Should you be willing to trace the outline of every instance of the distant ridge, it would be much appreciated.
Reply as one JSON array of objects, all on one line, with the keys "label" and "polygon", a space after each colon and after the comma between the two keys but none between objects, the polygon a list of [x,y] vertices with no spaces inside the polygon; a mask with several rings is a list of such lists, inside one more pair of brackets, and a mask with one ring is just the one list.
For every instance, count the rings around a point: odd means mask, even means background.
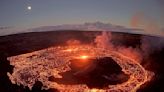
[{"label": "distant ridge", "polygon": [[77,30],[92,31],[106,31],[117,32],[121,32],[135,34],[143,34],[147,35],[156,36],[164,37],[164,32],[160,31],[162,32],[153,32],[152,34],[151,30],[149,33],[149,31],[145,31],[144,29],[131,28],[127,28],[123,26],[115,25],[108,23],[103,23],[98,21],[98,22],[89,23],[79,24],[67,24],[52,26],[43,26],[35,28],[33,28],[22,31],[15,32],[9,31],[9,33],[3,32],[3,31],[1,32],[0,30],[0,35],[4,35],[19,33],[33,32],[37,32],[52,31],[67,30]]}]

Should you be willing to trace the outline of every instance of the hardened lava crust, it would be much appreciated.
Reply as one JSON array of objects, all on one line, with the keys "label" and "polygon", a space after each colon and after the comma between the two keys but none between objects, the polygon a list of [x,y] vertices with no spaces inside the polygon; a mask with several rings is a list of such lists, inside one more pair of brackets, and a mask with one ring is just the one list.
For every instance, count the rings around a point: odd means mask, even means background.
[{"label": "hardened lava crust", "polygon": [[[151,72],[144,69],[145,68],[140,65],[140,63],[131,58],[124,55],[116,51],[112,50],[104,49],[92,46],[93,45],[82,45],[78,46],[60,46],[52,47],[45,49],[24,54],[10,57],[7,58],[10,62],[10,64],[14,66],[14,69],[12,74],[8,73],[9,78],[13,84],[28,86],[31,90],[36,81],[39,81],[43,83],[42,89],[48,89],[53,88],[58,90],[61,92],[113,92],[136,92],[140,87],[142,85],[148,81],[150,81],[152,77],[154,74]],[[55,78],[60,78],[64,77],[60,74],[71,70],[70,66],[71,60],[76,59],[98,58],[102,58],[104,57],[110,57],[114,60],[115,60],[117,64],[121,67],[123,72],[128,75],[129,75],[129,79],[125,82],[119,84],[113,85],[108,85],[108,87],[100,89],[98,88],[90,88],[85,84],[81,84],[73,85],[69,84],[65,85],[64,84],[60,84],[54,81],[49,81],[49,77],[53,76]]]}]

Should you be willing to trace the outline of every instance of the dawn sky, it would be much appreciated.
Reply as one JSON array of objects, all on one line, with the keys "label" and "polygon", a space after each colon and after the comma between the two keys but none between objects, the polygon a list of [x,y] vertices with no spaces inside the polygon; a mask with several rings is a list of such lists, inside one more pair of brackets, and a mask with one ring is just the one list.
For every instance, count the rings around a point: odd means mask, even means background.
[{"label": "dawn sky", "polygon": [[163,27],[164,21],[163,17],[161,16],[164,16],[164,1],[162,0],[1,0],[0,3],[0,27],[10,27],[25,28],[29,28],[43,26],[49,26],[61,24],[74,24],[88,22],[93,22],[100,21],[102,22],[115,24],[130,27],[130,21],[132,16],[138,12],[142,12],[144,15],[148,16],[154,20],[161,27]]}]

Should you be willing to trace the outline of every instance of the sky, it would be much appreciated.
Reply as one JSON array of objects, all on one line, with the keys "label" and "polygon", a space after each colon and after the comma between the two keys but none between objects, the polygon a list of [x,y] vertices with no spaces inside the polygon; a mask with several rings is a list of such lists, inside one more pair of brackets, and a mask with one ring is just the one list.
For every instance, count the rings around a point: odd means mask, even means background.
[{"label": "sky", "polygon": [[129,27],[131,27],[130,21],[133,16],[138,13],[142,13],[145,16],[147,16],[152,19],[158,26],[163,27],[164,21],[164,1],[162,0],[0,0],[0,27],[9,28],[21,28],[25,29],[28,28],[32,28],[42,26],[50,26],[64,24],[76,24],[88,22],[94,22],[99,21],[107,23],[115,24],[124,26]]}]

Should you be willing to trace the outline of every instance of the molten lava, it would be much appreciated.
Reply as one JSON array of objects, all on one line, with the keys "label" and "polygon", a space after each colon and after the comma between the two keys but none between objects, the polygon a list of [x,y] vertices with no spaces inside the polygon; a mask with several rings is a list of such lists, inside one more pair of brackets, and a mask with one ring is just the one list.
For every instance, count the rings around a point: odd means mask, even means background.
[{"label": "molten lava", "polygon": [[90,57],[86,55],[83,55],[79,57],[84,60],[89,58]]},{"label": "molten lava", "polygon": [[[82,45],[78,46],[72,46],[54,47],[42,50],[16,56],[10,57],[7,59],[9,60],[11,65],[15,66],[12,74],[8,73],[8,75],[12,83],[20,85],[27,86],[31,89],[37,80],[43,83],[43,87],[41,88],[46,89],[53,88],[57,89],[62,92],[76,92],[80,91],[85,92],[102,92],[106,91],[111,92],[133,92],[137,91],[140,87],[142,85],[151,79],[153,75],[153,73],[146,70],[135,60],[130,57],[125,56],[119,52],[106,49],[99,48],[89,45]],[[54,82],[48,80],[48,78],[52,76],[56,78],[60,78],[64,77],[60,74],[71,70],[70,66],[71,62],[71,60],[75,59],[79,59],[81,60],[74,63],[78,65],[84,65],[81,67],[84,67],[90,64],[89,62],[85,62],[91,57],[94,58],[110,57],[114,60],[115,60],[117,64],[121,67],[123,72],[128,75],[129,75],[129,79],[125,82],[120,84],[112,85],[108,85],[108,87],[100,89],[94,88],[90,88],[85,84],[81,84],[73,85],[69,84],[65,85],[64,84],[60,84],[54,81]],[[81,61],[86,61],[84,62]]]}]

